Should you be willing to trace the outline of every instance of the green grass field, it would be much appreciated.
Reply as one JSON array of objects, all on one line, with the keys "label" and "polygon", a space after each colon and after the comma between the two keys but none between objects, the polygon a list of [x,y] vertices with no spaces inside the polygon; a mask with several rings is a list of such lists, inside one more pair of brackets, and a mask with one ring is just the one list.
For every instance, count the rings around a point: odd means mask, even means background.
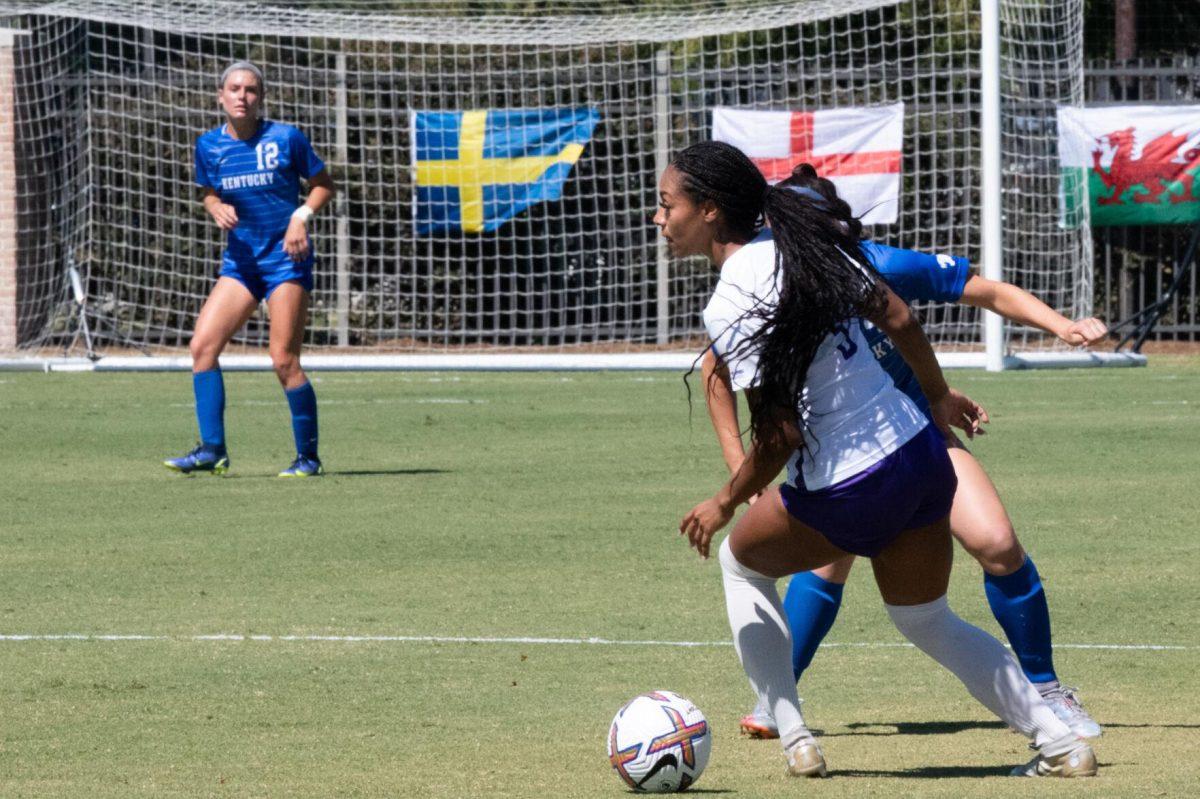
[{"label": "green grass field", "polygon": [[[692,697],[714,725],[713,755],[697,792],[741,796],[1194,796],[1200,781],[1199,673],[1200,359],[1163,356],[1147,369],[952,375],[952,380],[992,411],[991,433],[973,447],[994,478],[1048,586],[1060,669],[1107,731],[1097,747],[1102,769],[1095,781],[1034,783],[1001,776],[1030,753],[947,674],[903,642],[886,617],[866,567],[852,575],[841,617],[801,687],[809,722],[822,730],[833,779],[817,782],[788,779],[776,743],[739,740],[736,721],[753,701],[728,639],[717,563],[699,561],[674,533],[681,514],[716,487],[724,471],[701,404],[689,409],[677,374],[317,374],[326,479],[282,482],[273,476],[292,457],[286,405],[270,374],[227,375],[232,471],[227,478],[172,476],[158,463],[189,448],[194,431],[189,375],[0,374],[0,432],[7,476],[0,485],[0,785],[1,797],[610,797],[626,793],[605,758],[604,737],[615,709],[637,692],[664,687]],[[979,566],[958,552],[950,601],[968,619],[999,635],[984,598]],[[690,648],[650,643],[287,640],[288,636],[426,636],[442,639],[598,638],[626,642],[711,642]]]}]

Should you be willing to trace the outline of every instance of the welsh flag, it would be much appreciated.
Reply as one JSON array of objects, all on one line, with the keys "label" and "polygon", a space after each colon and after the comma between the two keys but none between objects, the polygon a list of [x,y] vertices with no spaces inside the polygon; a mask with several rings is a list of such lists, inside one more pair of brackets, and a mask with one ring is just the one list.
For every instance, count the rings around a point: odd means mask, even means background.
[{"label": "welsh flag", "polygon": [[1090,204],[1091,225],[1179,224],[1200,221],[1200,195],[1195,184],[1200,167],[1200,105],[1184,106],[1117,106],[1087,109],[1065,108],[1058,109],[1060,163],[1062,172],[1062,224],[1068,228],[1082,223],[1083,202]]},{"label": "welsh flag", "polygon": [[714,107],[712,138],[738,147],[757,164],[769,182],[774,183],[789,177],[794,166],[806,162],[811,163],[822,177],[830,179],[855,213],[867,224],[895,222],[898,216],[900,172],[902,153],[904,104],[885,106],[843,108],[810,112],[794,111],[763,111],[724,107]]}]

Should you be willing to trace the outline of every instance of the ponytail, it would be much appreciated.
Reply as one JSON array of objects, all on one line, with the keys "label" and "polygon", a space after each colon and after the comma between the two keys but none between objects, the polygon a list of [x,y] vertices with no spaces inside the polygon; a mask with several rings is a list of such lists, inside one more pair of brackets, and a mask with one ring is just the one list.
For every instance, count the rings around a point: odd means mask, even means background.
[{"label": "ponytail", "polygon": [[759,373],[757,391],[749,393],[752,438],[761,442],[777,440],[782,432],[782,420],[794,418],[802,433],[806,428],[803,392],[808,370],[826,336],[852,318],[873,315],[884,307],[885,299],[872,267],[859,264],[861,224],[831,182],[820,178],[810,164],[799,165],[788,179],[770,188],[758,169],[740,150],[721,142],[704,142],[684,149],[671,164],[682,175],[684,190],[694,202],[709,200],[718,208],[725,239],[748,243],[765,223],[770,226],[775,242],[775,270],[780,294],[775,304],[756,303],[741,319],[755,319],[755,332],[738,343],[733,352],[715,356],[720,360],[757,353]]}]

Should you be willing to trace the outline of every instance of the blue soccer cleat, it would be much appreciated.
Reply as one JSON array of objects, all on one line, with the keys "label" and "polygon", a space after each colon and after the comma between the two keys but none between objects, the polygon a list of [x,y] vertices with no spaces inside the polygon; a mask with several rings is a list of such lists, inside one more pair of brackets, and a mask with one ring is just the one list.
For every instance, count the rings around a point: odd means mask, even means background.
[{"label": "blue soccer cleat", "polygon": [[229,457],[225,451],[211,448],[202,444],[183,456],[166,460],[162,464],[170,470],[184,474],[191,474],[195,472],[210,472],[215,475],[223,475],[228,471],[230,464]]},{"label": "blue soccer cleat", "polygon": [[302,478],[320,476],[324,474],[323,467],[319,459],[298,455],[289,467],[278,474],[279,478]]}]

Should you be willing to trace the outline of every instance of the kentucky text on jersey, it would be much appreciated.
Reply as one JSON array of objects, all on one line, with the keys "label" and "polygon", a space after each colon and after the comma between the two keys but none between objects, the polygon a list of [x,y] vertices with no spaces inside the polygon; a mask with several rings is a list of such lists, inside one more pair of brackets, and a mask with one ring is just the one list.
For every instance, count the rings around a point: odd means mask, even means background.
[{"label": "kentucky text on jersey", "polygon": [[271,172],[262,172],[221,178],[221,189],[226,191],[243,188],[269,185],[273,183],[275,178],[275,173]]}]

